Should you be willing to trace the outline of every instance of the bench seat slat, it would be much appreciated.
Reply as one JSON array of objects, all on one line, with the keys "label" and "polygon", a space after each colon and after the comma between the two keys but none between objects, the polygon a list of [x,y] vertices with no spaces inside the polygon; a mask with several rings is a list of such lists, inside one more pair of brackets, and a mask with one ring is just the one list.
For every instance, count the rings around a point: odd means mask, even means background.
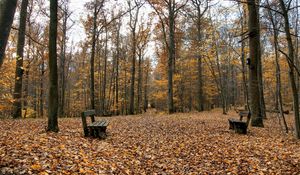
[{"label": "bench seat slat", "polygon": [[101,121],[94,122],[87,126],[92,127],[107,127],[108,123],[108,121],[103,120]]}]

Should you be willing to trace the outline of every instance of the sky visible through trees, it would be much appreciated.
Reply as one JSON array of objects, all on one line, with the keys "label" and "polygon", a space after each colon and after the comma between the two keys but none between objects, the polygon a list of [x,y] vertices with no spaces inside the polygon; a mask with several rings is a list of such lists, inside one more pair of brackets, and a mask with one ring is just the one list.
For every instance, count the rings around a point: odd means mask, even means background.
[{"label": "sky visible through trees", "polygon": [[[50,174],[56,171],[63,174],[72,173],[96,173],[113,174],[150,173],[149,167],[156,172],[167,172],[171,174],[202,173],[215,172],[211,174],[232,172],[236,174],[263,173],[300,173],[300,156],[291,152],[299,152],[300,126],[299,98],[300,86],[300,21],[299,0],[122,0],[0,0],[0,132],[5,134],[0,139],[0,145],[6,145],[0,152],[0,174],[13,174],[23,172]],[[98,153],[105,157],[101,152],[102,147],[92,147],[93,155],[85,149],[92,138],[83,138],[80,117],[82,117],[84,136],[101,137],[91,142],[107,144],[107,157],[114,155],[120,156],[113,160],[103,158],[100,163],[93,163]],[[62,162],[56,162],[56,155],[62,156],[58,150],[63,150],[70,154],[81,155],[82,157],[65,156]],[[133,160],[134,169],[130,169],[124,164],[126,157],[140,155]],[[167,158],[174,162],[178,159],[186,161],[177,169],[172,163],[168,166]],[[18,151],[29,162],[22,166],[14,151]],[[36,145],[47,153],[30,156]],[[159,140],[160,137],[171,142],[171,152],[168,156],[160,152],[169,151],[167,142]],[[8,137],[19,138],[24,139],[25,146],[20,148],[19,140],[8,141]],[[89,113],[93,122],[86,124],[85,119]],[[30,144],[31,136],[36,134],[40,136]],[[159,148],[148,141],[155,138]],[[195,165],[198,159],[206,158],[204,162]],[[76,145],[68,142],[74,135]],[[51,139],[59,140],[60,144],[50,143]],[[276,152],[267,150],[270,143]],[[241,157],[242,152],[239,148],[246,149],[246,153]],[[97,168],[103,168],[104,172],[97,172]],[[186,135],[190,136],[188,140],[181,139]],[[137,140],[124,138],[128,135]],[[202,145],[193,149],[191,145]],[[47,147],[54,147],[51,153]],[[199,165],[208,167],[203,170]],[[222,138],[229,142],[221,142]],[[225,157],[224,161],[218,155]],[[47,158],[49,153],[53,157]],[[257,157],[261,152],[263,156]]]}]

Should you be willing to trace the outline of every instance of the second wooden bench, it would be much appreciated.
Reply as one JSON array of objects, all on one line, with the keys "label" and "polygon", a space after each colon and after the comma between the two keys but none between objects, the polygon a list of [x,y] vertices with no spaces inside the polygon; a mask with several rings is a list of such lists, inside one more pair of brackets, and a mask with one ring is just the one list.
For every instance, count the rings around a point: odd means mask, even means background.
[{"label": "second wooden bench", "polygon": [[[95,121],[95,110],[90,110],[82,112],[82,122],[83,126],[84,134],[85,137],[89,136],[101,138],[103,139],[106,138],[107,134],[106,135],[106,130],[109,123],[108,121],[104,120],[99,121]],[[91,123],[89,124],[87,124],[87,119],[86,119],[88,116],[91,117]]]}]

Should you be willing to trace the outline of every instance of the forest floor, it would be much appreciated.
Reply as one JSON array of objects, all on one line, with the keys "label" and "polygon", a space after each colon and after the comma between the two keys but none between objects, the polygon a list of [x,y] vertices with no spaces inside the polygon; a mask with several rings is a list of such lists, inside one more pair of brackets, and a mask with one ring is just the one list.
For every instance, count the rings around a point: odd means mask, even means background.
[{"label": "forest floor", "polygon": [[[291,134],[284,134],[275,116],[268,116],[269,119],[265,121],[265,128],[256,128],[250,127],[248,135],[239,135],[228,130],[228,118],[238,118],[237,114],[232,112],[228,115],[222,115],[220,110],[209,112],[165,115],[152,112],[135,116],[123,116],[107,118],[110,122],[108,129],[108,137],[104,140],[84,138],[80,118],[69,118],[59,119],[60,133],[46,133],[45,128],[47,123],[46,119],[4,120],[0,120],[0,174],[300,174],[300,142],[294,139]],[[289,127],[292,123],[292,115],[288,115]]]}]

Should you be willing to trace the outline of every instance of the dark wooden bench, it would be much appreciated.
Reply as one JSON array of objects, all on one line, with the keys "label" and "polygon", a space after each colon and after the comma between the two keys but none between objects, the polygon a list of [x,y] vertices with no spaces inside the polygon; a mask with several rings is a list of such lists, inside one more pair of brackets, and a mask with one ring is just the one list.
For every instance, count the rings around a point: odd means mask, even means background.
[{"label": "dark wooden bench", "polygon": [[241,134],[247,134],[247,122],[242,121],[234,119],[228,119],[229,121],[229,129],[234,130],[236,133]]},{"label": "dark wooden bench", "polygon": [[[250,121],[251,113],[250,113],[247,111],[239,111],[240,120],[239,118],[239,120],[235,119],[228,119],[229,123],[229,129],[234,130],[236,133],[241,134],[247,134],[247,129],[249,121]],[[243,120],[244,117],[247,117],[247,121],[245,123]]]},{"label": "dark wooden bench", "polygon": [[[102,139],[106,138],[106,129],[109,123],[108,121],[103,120],[99,121],[95,121],[95,110],[90,110],[82,112],[82,120],[84,135],[85,137],[89,137],[87,136],[102,138]],[[87,119],[86,119],[89,115],[91,118],[91,123],[89,124],[87,124]]]}]

